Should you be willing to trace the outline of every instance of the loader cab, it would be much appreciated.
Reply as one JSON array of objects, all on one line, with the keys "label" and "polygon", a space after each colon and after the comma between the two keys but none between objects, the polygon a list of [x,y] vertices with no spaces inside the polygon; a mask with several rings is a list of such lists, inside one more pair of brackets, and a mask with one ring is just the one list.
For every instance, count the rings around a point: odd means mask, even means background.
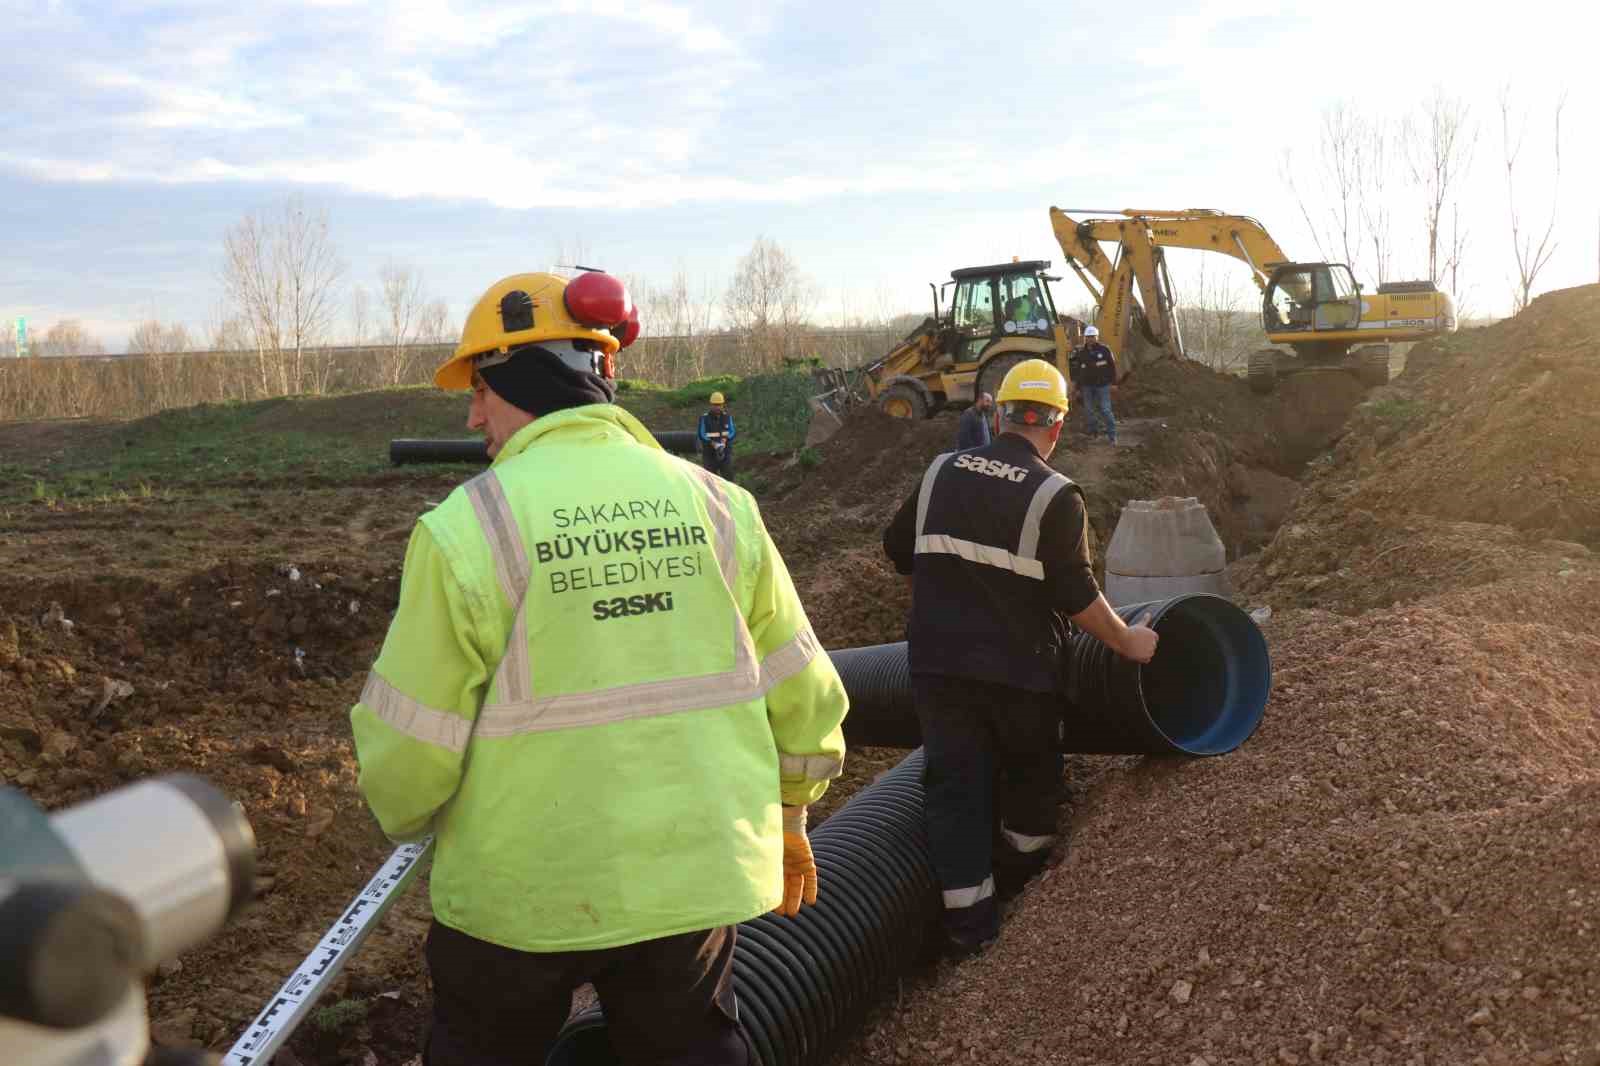
[{"label": "loader cab", "polygon": [[1360,291],[1348,266],[1341,264],[1317,263],[1282,264],[1272,273],[1263,298],[1263,325],[1269,335],[1358,329],[1362,313],[1362,303]]},{"label": "loader cab", "polygon": [[1000,340],[1012,337],[1052,338],[1056,313],[1045,272],[1049,266],[1048,261],[1020,261],[1012,263],[959,269],[951,272],[955,290],[951,303],[954,362],[962,364],[977,362],[984,350]]}]

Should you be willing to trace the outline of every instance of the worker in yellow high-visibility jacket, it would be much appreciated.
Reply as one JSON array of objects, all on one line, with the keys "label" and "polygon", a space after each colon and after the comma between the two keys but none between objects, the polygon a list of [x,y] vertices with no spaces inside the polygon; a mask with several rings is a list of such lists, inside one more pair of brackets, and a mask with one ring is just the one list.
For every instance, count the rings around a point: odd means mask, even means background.
[{"label": "worker in yellow high-visibility jacket", "polygon": [[473,389],[468,427],[484,432],[493,464],[419,519],[408,547],[397,613],[352,717],[363,793],[386,833],[398,841],[436,835],[428,961],[436,999],[425,1059],[430,1066],[505,1066],[540,1062],[567,1014],[573,987],[592,981],[606,1010],[612,1041],[624,1063],[745,1063],[731,977],[735,924],[774,909],[793,915],[818,892],[804,814],[842,768],[845,695],[749,493],[662,450],[640,422],[614,405],[613,356],[639,329],[624,288],[610,276],[592,272],[569,281],[549,274],[514,275],[491,286],[468,316],[459,348],[434,378],[443,389]]}]

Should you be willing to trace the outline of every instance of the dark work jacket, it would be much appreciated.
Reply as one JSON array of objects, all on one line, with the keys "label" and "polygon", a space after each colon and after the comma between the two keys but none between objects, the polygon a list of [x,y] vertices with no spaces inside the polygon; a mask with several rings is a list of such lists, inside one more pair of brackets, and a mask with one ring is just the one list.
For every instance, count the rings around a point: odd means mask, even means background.
[{"label": "dark work jacket", "polygon": [[726,444],[731,445],[736,436],[736,431],[732,417],[727,411],[720,412],[708,411],[700,415],[697,434],[702,447],[708,447],[712,443],[708,438],[708,434],[717,433],[726,433]]},{"label": "dark work jacket", "polygon": [[1073,379],[1080,385],[1097,386],[1115,384],[1117,379],[1117,369],[1114,355],[1108,347],[1098,342],[1093,342],[1086,345],[1072,357],[1079,365],[1079,375]]},{"label": "dark work jacket", "polygon": [[1067,617],[1088,608],[1099,594],[1088,549],[1086,513],[1080,488],[1047,465],[1025,437],[1005,432],[983,449],[939,456],[895,516],[883,537],[885,552],[901,574],[913,574],[913,603],[907,635],[911,673],[969,678],[1037,692],[1057,691],[1057,655],[1068,634]]},{"label": "dark work jacket", "polygon": [[975,405],[966,409],[959,418],[957,449],[962,450],[983,447],[991,443],[992,438],[986,413]]}]

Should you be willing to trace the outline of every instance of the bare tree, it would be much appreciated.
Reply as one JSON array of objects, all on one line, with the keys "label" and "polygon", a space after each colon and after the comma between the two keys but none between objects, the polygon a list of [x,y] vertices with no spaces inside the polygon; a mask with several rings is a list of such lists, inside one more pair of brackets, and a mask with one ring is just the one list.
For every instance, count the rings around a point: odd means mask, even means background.
[{"label": "bare tree", "polygon": [[1549,219],[1536,244],[1532,231],[1525,227],[1515,188],[1516,168],[1527,130],[1526,111],[1516,120],[1513,128],[1511,87],[1503,87],[1499,100],[1502,123],[1502,140],[1513,249],[1517,270],[1517,279],[1513,288],[1514,312],[1521,312],[1528,304],[1538,275],[1548,263],[1558,244],[1553,237],[1559,209],[1559,185],[1561,161],[1560,143],[1562,115],[1567,98],[1565,91],[1557,99],[1554,109],[1553,153],[1554,158]]},{"label": "bare tree", "polygon": [[225,295],[234,313],[248,325],[257,357],[262,394],[285,394],[305,385],[305,349],[324,340],[334,314],[336,287],[344,268],[332,245],[327,211],[309,209],[298,196],[286,200],[276,220],[249,215],[225,233],[221,277]]},{"label": "bare tree", "polygon": [[299,196],[293,196],[284,205],[279,255],[279,268],[285,280],[288,317],[286,339],[293,353],[293,389],[298,390],[305,386],[305,349],[324,341],[334,320],[338,284],[345,269],[331,242],[327,210],[310,210]]},{"label": "bare tree", "polygon": [[416,342],[423,312],[424,298],[420,273],[410,266],[389,260],[380,271],[381,323],[382,342],[386,345],[384,384],[396,387],[404,381],[409,361],[408,346]]},{"label": "bare tree", "polygon": [[[1436,285],[1458,272],[1465,236],[1459,225],[1459,191],[1471,167],[1478,135],[1477,125],[1471,121],[1471,108],[1463,98],[1447,95],[1442,86],[1436,86],[1431,96],[1402,125],[1401,137],[1409,176],[1422,196],[1428,257],[1428,278]],[[1453,234],[1447,238],[1443,229],[1447,210],[1452,214]]]},{"label": "bare tree", "polygon": [[1389,187],[1398,149],[1395,133],[1386,118],[1367,119],[1348,101],[1340,101],[1324,109],[1314,159],[1308,168],[1287,148],[1280,163],[1280,176],[1293,196],[1320,255],[1329,260],[1339,259],[1359,274],[1369,274],[1381,283],[1387,276],[1394,257]]},{"label": "bare tree", "polygon": [[1190,356],[1219,371],[1231,372],[1244,366],[1251,351],[1266,343],[1257,318],[1249,309],[1251,299],[1233,279],[1217,271],[1207,271],[1207,261],[1212,257],[1200,256],[1193,286],[1184,286],[1177,308],[1179,322]]},{"label": "bare tree", "polygon": [[421,311],[416,339],[423,344],[437,344],[448,343],[456,339],[456,331],[450,315],[448,304],[444,300],[436,299],[428,303]]},{"label": "bare tree", "polygon": [[630,376],[655,377],[667,384],[675,386],[705,376],[707,347],[712,332],[711,323],[718,300],[711,283],[692,280],[681,264],[665,285],[642,282],[632,289],[646,339],[642,345],[631,348],[623,355]]},{"label": "bare tree", "polygon": [[251,350],[254,346],[249,323],[242,317],[225,315],[219,312],[207,328],[206,342],[208,350],[227,352],[243,352]]},{"label": "bare tree", "polygon": [[221,276],[225,297],[233,313],[233,320],[244,324],[257,355],[258,385],[263,396],[287,391],[281,372],[282,348],[283,282],[275,269],[271,235],[267,225],[253,215],[247,215],[239,223],[224,234]]},{"label": "bare tree", "polygon": [[776,366],[784,356],[793,355],[813,298],[812,287],[789,254],[775,242],[759,236],[752,248],[739,262],[723,301],[724,310],[730,326],[739,337],[744,350],[747,369]]},{"label": "bare tree", "polygon": [[356,285],[351,293],[350,312],[350,343],[358,347],[367,344],[371,333],[372,319],[371,294],[364,285]]},{"label": "bare tree", "polygon": [[98,353],[104,350],[99,340],[91,336],[78,319],[65,319],[55,323],[44,335],[41,343],[29,346],[35,349],[35,354],[49,356],[78,356]]},{"label": "bare tree", "polygon": [[1393,257],[1390,227],[1390,201],[1388,184],[1395,146],[1389,123],[1384,116],[1358,122],[1359,137],[1354,160],[1359,176],[1359,199],[1362,227],[1372,251],[1372,268],[1375,282],[1381,285],[1388,277]]},{"label": "bare tree", "polygon": [[152,318],[142,323],[132,331],[126,348],[129,354],[150,355],[175,353],[190,351],[193,347],[187,327],[180,323],[165,324]]}]

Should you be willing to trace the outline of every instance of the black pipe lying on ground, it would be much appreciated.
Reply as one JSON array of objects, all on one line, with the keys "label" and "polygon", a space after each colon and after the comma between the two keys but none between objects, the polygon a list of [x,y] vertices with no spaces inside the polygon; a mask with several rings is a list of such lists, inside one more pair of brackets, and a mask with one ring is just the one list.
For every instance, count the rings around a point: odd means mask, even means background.
[{"label": "black pipe lying on ground", "polygon": [[[1116,608],[1118,614],[1129,624],[1148,612],[1147,622],[1160,636],[1156,657],[1144,666],[1124,659],[1087,633],[1077,634],[1063,651],[1063,722],[1060,749],[1069,753],[1176,755],[1218,755],[1234,750],[1255,731],[1263,715],[1270,687],[1270,661],[1264,637],[1249,615],[1226,599],[1211,594],[1186,594],[1162,601]],[[912,697],[904,642],[829,652],[851,698],[844,729],[849,745],[911,748],[922,744]]]},{"label": "black pipe lying on ground", "polygon": [[[933,874],[922,822],[922,754],[919,749],[860,792],[810,834],[821,885],[816,905],[804,907],[795,919],[766,915],[741,924],[736,941],[733,979],[753,1066],[799,1066],[820,1061],[846,1037],[882,988],[919,956],[941,910],[941,895]],[[599,1008],[591,1008],[568,1022],[546,1060],[546,1066],[602,1066],[616,1063]]]},{"label": "black pipe lying on ground", "polygon": [[[454,463],[488,463],[486,444],[481,438],[465,439],[395,439],[390,441],[389,454],[391,463],[396,465],[429,462]],[[696,431],[662,431],[653,434],[664,449],[679,454],[696,454],[700,450]]]},{"label": "black pipe lying on ground", "polygon": [[[733,977],[754,1066],[813,1066],[838,1045],[882,985],[915,961],[942,907],[922,825],[922,752],[918,749],[810,833],[819,871],[819,901],[792,919],[766,915],[740,925]],[[1142,666],[1123,661],[1091,636],[1079,634],[1064,651],[1063,671],[1070,697],[1063,700],[1062,749],[1069,752],[1212,756],[1238,748],[1260,723],[1270,686],[1270,664],[1264,638],[1248,615],[1220,596],[1193,594],[1117,610],[1128,623],[1143,615],[1161,637],[1156,658]],[[852,703],[844,728],[852,746],[913,747],[920,744],[904,643],[829,652]],[[567,1023],[544,1066],[613,1066],[616,1062],[599,1008],[590,1008]]]}]

